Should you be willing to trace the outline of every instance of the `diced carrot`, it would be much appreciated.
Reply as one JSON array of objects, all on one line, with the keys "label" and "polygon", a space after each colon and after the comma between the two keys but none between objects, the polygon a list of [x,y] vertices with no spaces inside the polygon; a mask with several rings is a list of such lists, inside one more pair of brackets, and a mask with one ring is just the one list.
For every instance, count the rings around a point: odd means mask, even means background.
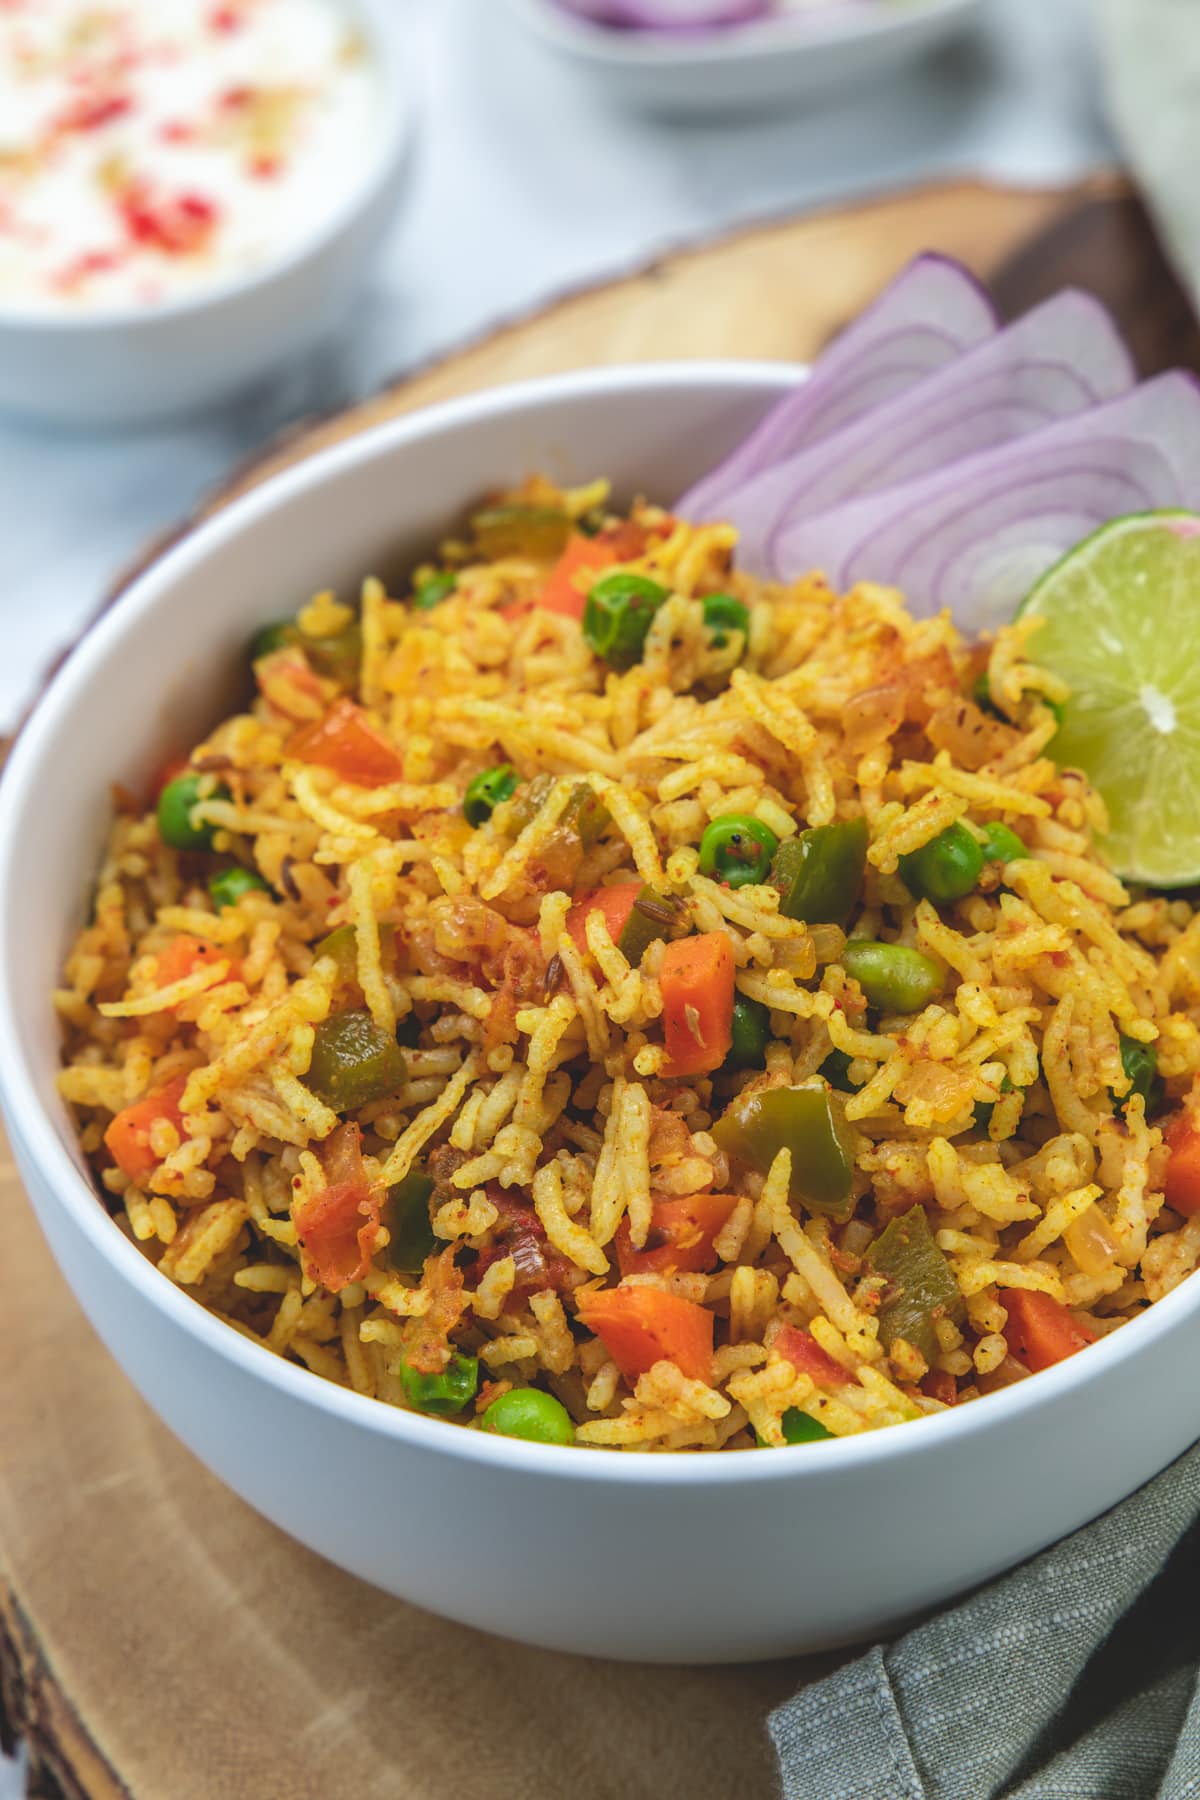
[{"label": "diced carrot", "polygon": [[186,1073],[116,1114],[104,1134],[104,1141],[116,1164],[132,1180],[138,1180],[155,1168],[160,1160],[150,1145],[150,1133],[155,1123],[161,1119],[169,1120],[181,1133],[182,1121],[179,1103],[188,1079]]},{"label": "diced carrot", "polygon": [[659,1360],[672,1360],[686,1377],[705,1382],[711,1381],[714,1317],[706,1308],[676,1295],[648,1287],[622,1287],[594,1292],[579,1305],[578,1314],[582,1322],[599,1337],[625,1377],[632,1384]]},{"label": "diced carrot", "polygon": [[618,884],[593,890],[572,906],[566,917],[566,928],[584,956],[589,955],[586,933],[587,918],[594,911],[601,912],[614,944],[618,941],[642,887],[640,882]]},{"label": "diced carrot", "polygon": [[1167,1204],[1175,1211],[1189,1218],[1200,1211],[1200,1132],[1191,1113],[1183,1110],[1164,1127],[1164,1137],[1170,1151],[1164,1178],[1164,1190]]},{"label": "diced carrot", "polygon": [[668,1059],[662,1073],[670,1078],[711,1072],[723,1063],[731,1048],[735,963],[728,935],[722,930],[670,942],[665,950],[660,973],[665,1045]]},{"label": "diced carrot", "polygon": [[809,1332],[785,1325],[774,1336],[771,1346],[800,1372],[809,1375],[818,1385],[827,1386],[842,1384],[851,1379],[846,1370],[825,1352]]},{"label": "diced carrot", "polygon": [[645,553],[648,535],[645,528],[631,521],[624,521],[605,528],[595,536],[574,532],[534,600],[510,602],[498,610],[507,618],[518,617],[535,607],[580,621],[583,617],[588,583],[578,579],[585,571],[597,576],[602,570],[636,559]]},{"label": "diced carrot", "polygon": [[158,986],[167,986],[197,972],[201,968],[210,967],[220,962],[229,962],[229,971],[226,979],[232,980],[240,978],[240,962],[225,949],[191,934],[183,933],[173,939],[167,947],[156,956]]},{"label": "diced carrot", "polygon": [[714,1241],[737,1204],[737,1195],[696,1192],[685,1197],[656,1200],[653,1205],[651,1223],[644,1249],[633,1247],[627,1220],[623,1220],[613,1241],[622,1275],[670,1271],[701,1272],[713,1270],[719,1261]]},{"label": "diced carrot", "polygon": [[1095,1340],[1095,1333],[1081,1324],[1062,1303],[1045,1293],[1018,1289],[1006,1289],[1001,1297],[1009,1318],[1004,1333],[1011,1354],[1032,1371],[1043,1370],[1077,1352]]},{"label": "diced carrot", "polygon": [[305,1256],[305,1270],[309,1276],[333,1293],[366,1276],[380,1231],[381,1194],[368,1184],[362,1159],[360,1127],[351,1121],[339,1127],[325,1143],[321,1161],[329,1185],[308,1199],[292,1216]]},{"label": "diced carrot", "polygon": [[404,764],[398,753],[357,704],[347,697],[337,701],[322,720],[295,733],[287,743],[287,754],[299,760],[328,768],[343,780],[365,787],[374,787],[401,780]]}]

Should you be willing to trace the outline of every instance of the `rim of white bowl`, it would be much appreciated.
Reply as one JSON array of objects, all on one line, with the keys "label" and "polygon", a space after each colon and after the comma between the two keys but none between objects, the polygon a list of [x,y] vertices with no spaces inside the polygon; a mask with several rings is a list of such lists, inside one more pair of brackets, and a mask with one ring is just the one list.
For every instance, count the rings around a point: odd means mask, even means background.
[{"label": "rim of white bowl", "polygon": [[289,507],[328,479],[433,433],[468,427],[483,418],[549,400],[579,398],[601,392],[701,387],[779,394],[804,374],[796,365],[757,361],[711,360],[619,365],[516,383],[442,403],[377,426],[275,475],[208,519],[139,575],[69,655],[24,726],[0,779],[0,1084],[12,1132],[90,1245],[152,1306],[195,1342],[285,1395],[379,1436],[467,1463],[483,1462],[561,1480],[602,1481],[617,1486],[754,1485],[779,1481],[820,1483],[824,1474],[879,1468],[1034,1414],[1075,1391],[1104,1380],[1109,1370],[1174,1329],[1176,1322],[1200,1309],[1200,1281],[1188,1279],[1141,1315],[1082,1352],[1029,1379],[940,1414],[822,1444],[776,1448],[770,1455],[631,1454],[547,1445],[487,1434],[399,1409],[338,1386],[243,1338],[162,1275],[120,1231],[70,1155],[41,1099],[21,1048],[7,975],[12,933],[12,898],[25,848],[18,828],[35,799],[41,754],[69,725],[73,701],[91,682],[91,669],[184,574],[260,517]]},{"label": "rim of white bowl", "polygon": [[509,0],[536,33],[559,48],[624,67],[689,67],[839,46],[900,35],[920,24],[955,21],[977,10],[982,0],[908,0],[904,6],[883,3],[869,14],[859,5],[829,8],[829,16],[785,14],[690,38],[660,31],[622,32],[567,12],[551,0]]},{"label": "rim of white bowl", "polygon": [[128,303],[69,314],[0,304],[0,342],[6,330],[74,335],[124,332],[193,316],[284,280],[335,240],[356,216],[371,209],[391,181],[397,180],[416,135],[419,117],[418,83],[411,77],[388,0],[335,0],[335,4],[354,16],[368,38],[371,57],[378,72],[381,130],[378,145],[346,192],[314,228],[303,232],[288,248],[259,265],[151,304]]}]

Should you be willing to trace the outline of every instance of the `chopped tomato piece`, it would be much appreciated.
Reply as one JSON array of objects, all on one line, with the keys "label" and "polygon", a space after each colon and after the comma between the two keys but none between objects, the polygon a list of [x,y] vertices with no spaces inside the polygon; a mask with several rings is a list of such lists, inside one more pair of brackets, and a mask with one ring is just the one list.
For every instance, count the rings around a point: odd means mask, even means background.
[{"label": "chopped tomato piece", "polygon": [[593,912],[601,912],[614,944],[618,941],[633,909],[634,904],[642,890],[642,884],[638,882],[617,884],[593,890],[573,905],[567,915],[566,922],[567,929],[584,956],[589,955],[586,933],[587,918]]},{"label": "chopped tomato piece", "polygon": [[1005,1289],[1001,1300],[1009,1315],[1004,1335],[1013,1356],[1033,1371],[1043,1370],[1077,1352],[1095,1340],[1095,1333],[1079,1323],[1066,1306],[1045,1293],[1016,1289]]},{"label": "chopped tomato piece", "polygon": [[229,965],[228,980],[240,977],[240,963],[221,947],[193,935],[184,933],[178,936],[156,957],[158,985],[164,987],[192,975],[202,968],[226,961]]},{"label": "chopped tomato piece", "polygon": [[846,1370],[825,1352],[809,1332],[784,1325],[776,1335],[771,1346],[800,1372],[809,1375],[817,1385],[828,1386],[842,1384],[851,1378]]},{"label": "chopped tomato piece", "polygon": [[660,1360],[672,1360],[686,1377],[704,1382],[711,1381],[714,1317],[706,1308],[678,1296],[649,1287],[622,1287],[594,1292],[577,1309],[582,1322],[600,1338],[630,1385]]},{"label": "chopped tomato piece", "polygon": [[952,1406],[957,1403],[958,1395],[957,1381],[955,1376],[944,1370],[934,1370],[925,1376],[920,1384],[921,1392],[947,1406]]},{"label": "chopped tomato piece", "polygon": [[150,1132],[159,1119],[169,1120],[182,1134],[182,1117],[179,1104],[188,1079],[186,1073],[115,1115],[104,1135],[104,1141],[116,1164],[132,1180],[138,1180],[155,1168],[160,1160],[150,1145]]},{"label": "chopped tomato piece", "polygon": [[295,733],[288,742],[287,754],[300,760],[330,769],[343,780],[363,787],[374,787],[401,780],[403,773],[403,763],[398,753],[357,704],[347,697],[336,702],[322,720]]},{"label": "chopped tomato piece", "polygon": [[1164,1128],[1164,1137],[1170,1152],[1164,1179],[1164,1190],[1167,1204],[1175,1211],[1189,1218],[1200,1211],[1200,1131],[1191,1112],[1183,1111],[1176,1115]]},{"label": "chopped tomato piece", "polygon": [[668,943],[663,959],[660,977],[667,1062],[662,1072],[669,1077],[710,1073],[724,1063],[732,1044],[735,963],[729,936],[722,930]]},{"label": "chopped tomato piece", "polygon": [[716,1268],[719,1259],[713,1242],[737,1204],[737,1196],[706,1192],[655,1201],[646,1246],[639,1250],[632,1245],[627,1219],[623,1221],[613,1241],[622,1275],[637,1273],[661,1273],[668,1270],[687,1272],[705,1272]]},{"label": "chopped tomato piece", "polygon": [[305,1273],[335,1294],[353,1281],[361,1280],[368,1271],[380,1228],[381,1196],[367,1181],[361,1154],[361,1134],[358,1125],[349,1122],[339,1127],[323,1146],[322,1165],[329,1185],[307,1200],[292,1216],[305,1254]]}]

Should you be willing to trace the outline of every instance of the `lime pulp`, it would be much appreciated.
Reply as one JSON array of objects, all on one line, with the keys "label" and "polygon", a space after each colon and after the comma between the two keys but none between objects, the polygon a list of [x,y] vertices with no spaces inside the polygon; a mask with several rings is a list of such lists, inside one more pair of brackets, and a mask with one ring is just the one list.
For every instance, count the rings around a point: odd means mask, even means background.
[{"label": "lime pulp", "polygon": [[1127,880],[1168,889],[1200,881],[1200,515],[1167,511],[1132,515],[1107,523],[1066,555],[1034,586],[1019,614],[1042,619],[1026,645],[1029,660],[1064,680],[1071,692],[1050,751],[1060,766],[1080,768],[1105,800],[1110,828],[1098,847],[1112,868]]}]

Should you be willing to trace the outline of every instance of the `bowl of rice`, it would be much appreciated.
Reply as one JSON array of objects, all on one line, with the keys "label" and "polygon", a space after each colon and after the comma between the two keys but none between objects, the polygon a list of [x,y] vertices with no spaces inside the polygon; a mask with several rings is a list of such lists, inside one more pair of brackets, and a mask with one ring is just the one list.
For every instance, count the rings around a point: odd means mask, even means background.
[{"label": "bowl of rice", "polygon": [[[883,586],[761,582],[739,569],[732,529],[671,507],[800,377],[780,365],[682,363],[574,374],[450,402],[325,451],[234,502],[139,577],[69,659],[18,740],[0,790],[0,1089],[18,1166],[59,1265],[108,1349],[168,1427],[252,1506],[348,1571],[430,1610],[534,1644],[630,1659],[732,1662],[861,1640],[979,1582],[1092,1518],[1173,1459],[1196,1433],[1178,1376],[1200,1332],[1183,1220],[1152,1217],[1164,1154],[1146,1086],[1113,1048],[1135,1012],[1176,1046],[1183,914],[1133,909],[1090,845],[1096,803],[1081,775],[1052,763],[1046,685],[1011,629],[980,646]],[[1161,1072],[1178,1099],[1191,1076],[1163,1050]]]}]

